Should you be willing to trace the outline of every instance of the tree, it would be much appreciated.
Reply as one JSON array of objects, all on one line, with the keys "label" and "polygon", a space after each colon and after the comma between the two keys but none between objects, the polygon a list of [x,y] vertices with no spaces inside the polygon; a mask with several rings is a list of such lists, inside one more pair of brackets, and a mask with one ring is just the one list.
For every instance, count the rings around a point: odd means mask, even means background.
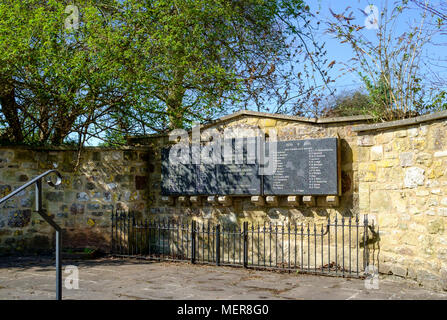
[{"label": "tree", "polygon": [[424,57],[428,62],[427,70],[430,75],[430,85],[437,89],[432,98],[431,97],[432,104],[434,109],[439,109],[443,110],[447,109],[447,82],[445,73],[447,69],[447,60],[443,53],[447,44],[445,41],[445,37],[447,34],[447,3],[442,0],[435,2],[412,0],[413,3],[419,8],[430,13],[435,19],[430,23],[429,27],[437,33],[437,37],[430,42],[434,48],[440,48],[441,55],[428,54]]},{"label": "tree", "polygon": [[354,91],[348,91],[342,92],[335,96],[333,100],[329,105],[323,112],[323,117],[338,117],[347,116],[362,115],[368,112],[372,108],[372,104],[369,95],[359,90]]},{"label": "tree", "polygon": [[64,28],[66,3],[59,1],[28,0],[19,2],[6,0],[0,3],[0,100],[4,124],[8,126],[11,140],[18,143],[32,143],[60,145],[71,132],[82,133],[87,124],[107,113],[115,107],[128,102],[130,93],[127,89],[128,72],[125,65],[120,65],[118,57],[122,55],[113,24],[106,22],[94,1],[82,1],[83,8],[79,30]]},{"label": "tree", "polygon": [[[402,18],[402,13],[408,9],[408,1],[404,1],[389,8],[386,2],[379,16],[378,28],[375,34],[376,38],[372,40],[364,35],[364,26],[353,23],[353,12],[348,8],[342,13],[331,13],[335,19],[329,23],[329,31],[343,43],[349,43],[355,55],[353,68],[352,66],[349,71],[358,73],[368,91],[373,106],[368,113],[379,119],[388,120],[403,118],[432,111],[434,107],[431,97],[433,93],[423,80],[422,68],[423,62],[423,49],[429,42],[435,31],[425,28],[429,16],[427,10],[423,11],[417,24],[412,25],[404,32],[398,35],[396,25],[397,20]],[[359,67],[361,71],[356,71]]]},{"label": "tree", "polygon": [[[322,68],[322,48],[318,46],[308,28],[309,10],[301,0],[287,0],[265,1],[260,0],[172,1],[136,1],[128,1],[133,11],[126,23],[129,33],[136,32],[134,39],[134,47],[143,48],[144,57],[136,56],[132,60],[140,62],[139,67],[142,91],[147,93],[142,100],[141,109],[149,107],[158,114],[157,121],[152,121],[151,128],[159,131],[184,126],[198,120],[207,121],[222,113],[254,106],[259,111],[273,111],[286,113],[302,111],[294,109],[299,103],[300,99],[307,99],[315,89],[305,85],[294,68],[297,58],[307,57],[316,71],[321,71],[321,76],[327,78]],[[132,117],[130,122],[135,122],[136,113]]]},{"label": "tree", "polygon": [[71,141],[80,146],[93,137],[114,142],[123,142],[126,135],[165,131],[169,129],[188,126],[194,121],[211,119],[220,114],[254,105],[261,111],[268,110],[275,98],[278,112],[298,111],[298,100],[311,97],[316,86],[306,87],[303,80],[299,80],[292,66],[299,56],[304,56],[323,79],[327,76],[323,68],[323,49],[319,47],[308,28],[309,8],[300,0],[199,0],[195,1],[181,0],[107,0],[103,1],[85,0],[75,2],[79,13],[79,28],[63,27],[74,12],[65,11],[72,1],[40,0],[19,1],[5,0],[0,3],[0,126],[4,128],[2,137],[16,143],[49,144],[58,145]]}]

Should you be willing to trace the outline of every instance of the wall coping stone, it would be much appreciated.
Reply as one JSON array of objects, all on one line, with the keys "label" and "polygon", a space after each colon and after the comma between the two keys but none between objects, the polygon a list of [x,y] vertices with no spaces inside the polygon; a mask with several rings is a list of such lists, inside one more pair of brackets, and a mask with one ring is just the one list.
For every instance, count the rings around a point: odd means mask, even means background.
[{"label": "wall coping stone", "polygon": [[383,130],[400,127],[410,126],[418,124],[435,120],[446,119],[447,117],[447,111],[442,111],[434,113],[400,120],[386,122],[354,126],[351,131],[358,132],[372,131],[379,130]]},{"label": "wall coping stone", "polygon": [[[40,151],[78,151],[78,147],[66,146],[39,146],[17,145],[0,145],[0,150],[9,149],[31,150]],[[133,146],[111,147],[87,146],[82,148],[85,151],[147,151],[150,149],[146,146]]]},{"label": "wall coping stone", "polygon": [[[368,121],[373,119],[373,117],[365,115],[349,116],[339,117],[317,118],[302,117],[298,116],[280,114],[272,113],[260,112],[248,110],[243,110],[236,112],[205,123],[200,125],[200,129],[205,129],[216,125],[220,123],[228,122],[235,119],[239,117],[254,117],[274,119],[315,124],[341,123],[346,122],[359,122]],[[133,136],[129,137],[129,141],[134,141],[139,139],[152,138],[157,138],[164,137],[168,135],[168,133],[156,133],[143,136]]]}]

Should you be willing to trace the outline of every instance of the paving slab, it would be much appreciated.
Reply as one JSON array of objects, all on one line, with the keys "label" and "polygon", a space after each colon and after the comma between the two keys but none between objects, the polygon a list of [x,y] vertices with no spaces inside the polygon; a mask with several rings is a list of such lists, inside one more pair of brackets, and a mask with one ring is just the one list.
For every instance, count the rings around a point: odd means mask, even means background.
[{"label": "paving slab", "polygon": [[[216,300],[232,299],[245,300],[284,299],[288,300],[329,299],[346,300],[366,299],[370,300],[381,299],[407,300],[416,299],[447,299],[447,292],[440,292],[426,289],[411,283],[385,278],[379,280],[379,289],[366,289],[364,280],[267,271],[219,266],[193,264],[182,262],[159,262],[143,260],[112,258],[108,257],[94,260],[64,261],[64,266],[73,265],[79,269],[79,289],[63,290],[63,299],[84,300],[96,299],[119,300],[158,299],[167,300],[173,299]],[[55,299],[55,272],[54,261],[50,258],[22,257],[0,258],[0,299]],[[63,273],[64,280],[69,274]]]}]

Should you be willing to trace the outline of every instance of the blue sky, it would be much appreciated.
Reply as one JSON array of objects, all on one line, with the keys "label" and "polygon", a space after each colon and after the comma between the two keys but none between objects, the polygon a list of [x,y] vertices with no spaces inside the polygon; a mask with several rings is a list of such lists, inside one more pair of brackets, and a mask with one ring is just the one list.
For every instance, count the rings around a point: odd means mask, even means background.
[{"label": "blue sky", "polygon": [[[327,26],[327,21],[333,19],[330,9],[336,13],[341,13],[349,6],[354,14],[353,24],[364,25],[366,16],[361,12],[369,5],[374,5],[381,11],[386,4],[389,8],[402,1],[398,0],[379,0],[375,1],[367,0],[305,0],[310,7],[312,12],[320,11],[315,17],[313,22],[316,23],[320,18],[320,26],[317,32],[316,38],[326,43],[326,47],[328,54],[328,62],[335,60],[338,63],[353,64],[349,62],[353,56],[353,52],[349,45],[345,44],[340,44],[340,41],[326,32]],[[336,80],[331,86],[337,89],[337,93],[363,88],[363,84],[357,74],[352,72],[342,75],[340,69],[342,65],[338,64],[331,70],[331,78]],[[409,29],[408,25],[413,25],[419,21],[422,10],[413,6],[415,8],[407,11],[398,19],[394,30],[396,37]],[[434,57],[447,58],[441,47],[434,46],[427,46],[425,54]],[[364,28],[362,31],[363,35],[374,42],[377,30]],[[447,43],[446,35],[441,35],[433,39],[436,42],[442,42]],[[100,141],[92,137],[88,142],[89,145],[97,145]],[[433,68],[443,73],[446,78],[447,72],[441,68]],[[446,0],[431,0],[432,4]]]},{"label": "blue sky", "polygon": [[[354,14],[353,24],[364,25],[365,16],[359,11],[364,9],[370,4],[375,5],[379,10],[383,9],[386,4],[389,8],[393,5],[402,1],[388,0],[369,1],[359,0],[306,0],[313,12],[319,10],[322,21],[322,26],[319,31],[320,39],[326,42],[326,46],[329,61],[335,60],[338,62],[348,63],[353,56],[353,52],[348,44],[340,44],[339,40],[335,39],[324,31],[325,27],[323,21],[333,19],[329,9],[336,13],[341,13],[349,6]],[[401,34],[409,29],[408,26],[419,22],[422,10],[413,6],[414,9],[407,10],[397,21],[394,31],[396,36]],[[352,73],[336,79],[338,80],[334,84],[340,91],[344,89],[351,90],[356,88],[362,86],[358,76]],[[439,46],[430,45],[425,47],[425,54],[435,57],[446,58],[446,55]],[[365,37],[370,38],[372,42],[376,38],[376,30],[369,30],[365,28],[362,31]],[[442,42],[447,43],[446,35],[438,35],[432,40],[439,43]],[[333,73],[335,77],[341,75],[335,67]],[[441,68],[434,68],[439,71],[445,74],[445,70]],[[435,4],[439,2],[438,0],[434,1],[430,3]]]}]

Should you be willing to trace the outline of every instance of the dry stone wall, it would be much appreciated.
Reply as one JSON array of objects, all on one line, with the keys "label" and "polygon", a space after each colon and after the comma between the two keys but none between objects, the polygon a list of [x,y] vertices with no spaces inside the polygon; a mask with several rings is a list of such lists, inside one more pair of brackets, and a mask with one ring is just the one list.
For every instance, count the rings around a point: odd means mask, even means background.
[{"label": "dry stone wall", "polygon": [[[257,206],[250,201],[250,197],[234,197],[231,206],[212,205],[208,203],[167,205],[161,199],[161,148],[168,143],[168,136],[158,135],[132,139],[129,143],[134,146],[124,150],[88,148],[84,154],[79,171],[73,172],[76,150],[50,150],[15,147],[0,147],[0,196],[4,196],[28,180],[56,164],[63,175],[63,184],[56,189],[45,186],[45,208],[65,228],[64,245],[71,247],[98,247],[106,250],[110,244],[111,208],[124,208],[137,212],[139,217],[152,217],[226,224],[240,224],[244,221],[262,225],[266,223],[310,223],[325,224],[327,219],[369,216],[375,223],[374,232],[369,232],[370,260],[382,273],[412,279],[425,286],[447,290],[447,134],[447,112],[400,121],[369,125],[366,117],[352,117],[317,120],[244,111],[220,119],[213,123],[203,125],[202,129],[216,129],[220,132],[231,127],[260,129],[269,134],[276,130],[278,141],[339,136],[341,144],[341,179],[342,193],[337,205],[326,202],[326,197],[317,197],[315,206],[302,205],[288,206],[285,197],[280,197],[277,205]],[[34,191],[29,189],[0,208],[0,253],[18,253],[30,248],[51,248],[53,241],[51,228],[33,211]]]},{"label": "dry stone wall", "polygon": [[359,131],[358,143],[359,153],[359,208],[361,213],[376,215],[380,228],[380,272],[387,274],[391,274],[412,279],[434,288],[447,290],[447,235],[446,231],[447,207],[447,121],[442,119],[380,130],[372,130]]},{"label": "dry stone wall", "polygon": [[[53,189],[44,182],[43,205],[47,211],[64,230],[63,243],[65,249],[99,248],[106,251],[110,243],[110,223],[112,208],[126,208],[142,213],[146,210],[148,165],[150,154],[146,148],[129,148],[125,150],[117,150],[98,148],[88,148],[84,150],[78,172],[73,172],[78,152],[68,149],[38,149],[18,147],[0,147],[0,197],[4,196],[46,170],[56,168],[62,175],[62,184]],[[34,210],[35,193],[34,188],[30,187],[0,206],[0,250],[1,254],[46,251],[54,247],[54,231]]]},{"label": "dry stone wall", "polygon": [[342,193],[339,206],[333,207],[327,204],[325,197],[316,197],[317,205],[313,207],[307,207],[303,205],[291,208],[285,202],[285,197],[280,197],[280,202],[278,206],[257,207],[250,201],[250,197],[238,197],[233,199],[233,205],[229,207],[208,205],[204,204],[187,206],[177,203],[173,206],[162,203],[160,184],[161,180],[161,156],[159,151],[168,141],[167,137],[149,139],[144,143],[149,143],[153,150],[159,150],[154,153],[154,172],[149,175],[149,181],[154,188],[149,191],[149,212],[158,216],[182,218],[191,217],[220,222],[232,221],[237,222],[247,221],[256,222],[276,222],[280,223],[309,221],[314,222],[323,222],[330,216],[352,216],[358,212],[358,201],[357,168],[352,164],[358,152],[352,149],[352,145],[357,150],[357,134],[352,132],[352,124],[348,122],[327,123],[321,124],[264,118],[260,117],[240,117],[242,118],[218,124],[207,129],[216,129],[222,132],[226,128],[232,127],[254,129],[259,128],[269,135],[272,130],[276,130],[278,140],[291,140],[330,137],[340,136],[341,144]]},{"label": "dry stone wall", "polygon": [[[182,219],[190,219],[223,223],[240,223],[244,221],[259,223],[324,223],[328,218],[358,216],[362,219],[365,214],[376,224],[375,230],[368,235],[372,261],[382,274],[387,274],[414,280],[426,287],[447,290],[447,238],[445,222],[447,218],[447,112],[412,119],[376,125],[365,124],[366,119],[351,118],[337,119],[330,121],[308,121],[265,115],[257,116],[251,113],[221,121],[206,127],[217,129],[222,132],[226,127],[261,128],[267,135],[272,129],[276,130],[278,140],[290,140],[339,136],[341,143],[342,193],[339,205],[335,207],[327,204],[324,197],[318,197],[315,207],[300,206],[288,207],[283,196],[277,206],[256,207],[248,197],[234,198],[232,206],[188,205],[176,204],[172,206],[163,204],[160,193],[161,161],[159,152],[154,154],[154,170],[149,176],[150,183],[154,188],[150,190],[148,203],[150,215]],[[158,151],[167,142],[167,137],[154,137],[144,141]]]}]

